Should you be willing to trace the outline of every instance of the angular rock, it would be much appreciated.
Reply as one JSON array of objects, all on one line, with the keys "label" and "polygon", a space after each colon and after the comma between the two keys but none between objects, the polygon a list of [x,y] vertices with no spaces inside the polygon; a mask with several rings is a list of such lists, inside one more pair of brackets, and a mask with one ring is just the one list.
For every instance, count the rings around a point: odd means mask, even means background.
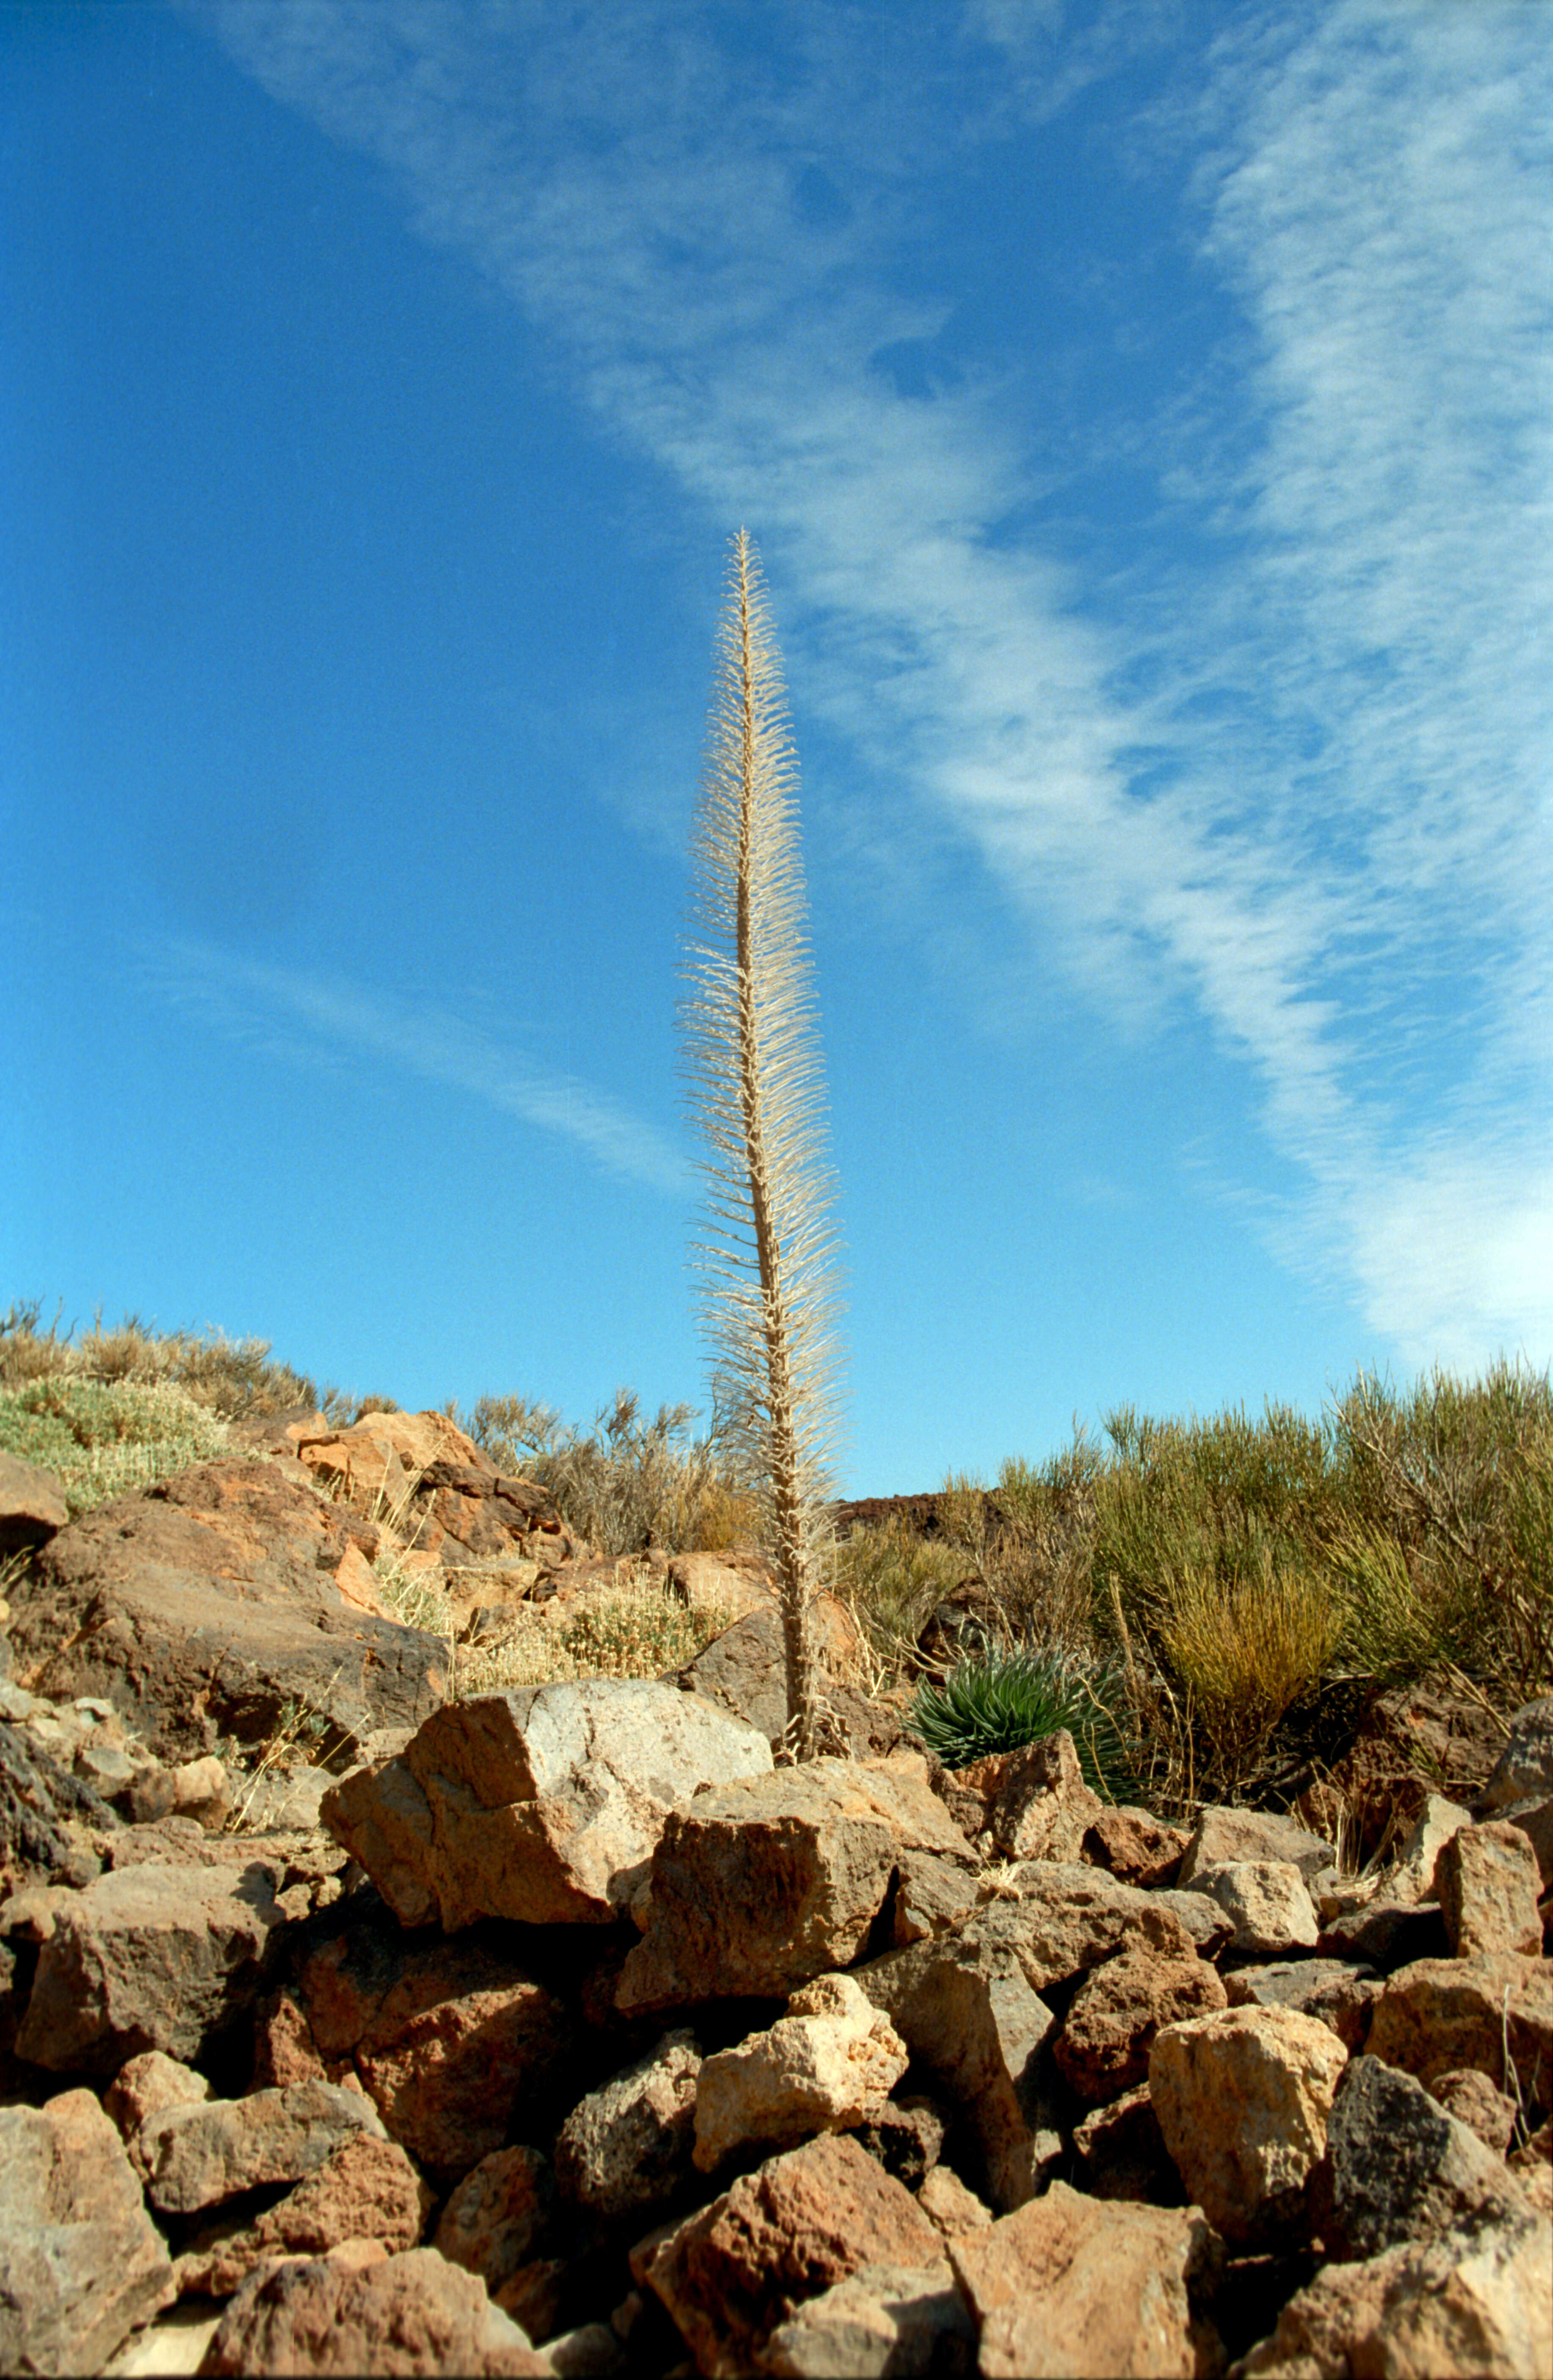
[{"label": "angular rock", "polygon": [[433,2244],[451,2263],[479,2276],[493,2299],[543,2250],[555,2207],[555,2180],[542,2154],[533,2146],[520,2145],[492,2154],[469,2172],[451,2195],[441,2218]]},{"label": "angular rock", "polygon": [[0,1557],[40,1546],[67,1524],[70,1515],[62,1487],[54,1472],[0,1449]]},{"label": "angular rock", "polygon": [[960,1858],[908,1850],[901,1853],[896,1864],[896,1882],[892,1909],[892,1932],[894,1947],[900,1948],[952,1931],[977,1904],[977,1880]]},{"label": "angular rock", "polygon": [[138,2135],[137,2147],[147,2179],[147,2195],[157,2209],[183,2215],[219,2204],[238,2193],[262,2185],[293,2182],[312,2172],[346,2140],[359,2133],[386,2137],[377,2111],[360,2093],[325,2082],[305,2082],[278,2090],[256,2092],[242,2099],[176,2106],[149,2119]]},{"label": "angular rock", "polygon": [[556,2141],[556,2173],[561,2188],[578,2204],[607,2219],[646,2214],[671,2199],[691,2167],[701,2055],[692,2033],[683,2030],[667,2032],[649,2053],[578,2103],[565,2119]]},{"label": "angular rock", "polygon": [[98,1506],[56,1534],[14,1594],[11,1638],[19,1677],[33,1690],[64,1702],[82,1693],[107,1698],[157,1756],[172,1763],[211,1752],[218,1732],[249,1743],[270,1739],[287,1703],[299,1705],[329,1722],[329,1757],[338,1765],[358,1755],[374,1728],[417,1723],[439,1704],[445,1686],[446,1652],[435,1637],[373,1618],[347,1604],[333,1582],[351,1539],[337,1512],[273,1463],[224,1460],[194,1466],[143,1491]]},{"label": "angular rock", "polygon": [[1516,1801],[1502,1806],[1496,1815],[1496,1821],[1514,1826],[1523,1833],[1531,1843],[1537,1861],[1541,1892],[1545,1897],[1553,1888],[1553,1794]]},{"label": "angular rock", "polygon": [[1231,1942],[1234,1925],[1212,1898],[1189,1888],[1165,1888],[1155,1890],[1150,1897],[1159,1908],[1175,1915],[1203,1959],[1213,1960]]},{"label": "angular rock", "polygon": [[[690,1663],[666,1680],[758,1730],[772,1746],[780,1742],[787,1723],[784,1646],[780,1609],[770,1597],[750,1609],[703,1648]],[[855,1662],[860,1647],[856,1623],[839,1597],[820,1593],[810,1607],[816,1656],[830,1672],[843,1672]],[[828,1683],[826,1692],[840,1706],[838,1714],[849,1737],[857,1731],[845,1726],[852,1698],[845,1690]],[[898,1723],[891,1731],[899,1738]]]},{"label": "angular rock", "polygon": [[1216,1900],[1234,1927],[1230,1947],[1236,1952],[1260,1958],[1277,1958],[1297,1949],[1315,1949],[1321,1932],[1316,1913],[1300,1870],[1291,1862],[1264,1859],[1197,1866],[1189,1888]]},{"label": "angular rock", "polygon": [[696,2086],[694,2164],[701,2172],[710,2172],[736,2149],[754,2143],[787,2148],[819,2132],[850,2130],[883,2101],[905,2071],[909,2054],[887,2018],[849,1975],[822,1975],[792,1996],[786,2015],[767,2030],[704,2060]]},{"label": "angular rock", "polygon": [[994,2218],[990,2210],[947,2165],[936,2164],[916,2191],[917,2203],[946,2239],[989,2227]]},{"label": "angular rock", "polygon": [[1553,2364],[1553,2238],[1547,2217],[1529,2216],[1472,2233],[1451,2233],[1398,2247],[1362,2264],[1329,2265],[1285,2305],[1274,2332],[1234,2367],[1236,2380],[1280,2374],[1297,2380],[1329,2374],[1409,2375],[1409,2380],[1450,2380],[1469,2373],[1476,2380],[1526,2380],[1526,2374],[1545,2375]]},{"label": "angular rock", "polygon": [[1445,2111],[1467,2126],[1492,2153],[1502,2157],[1508,2154],[1517,2117],[1516,2105],[1484,2074],[1473,2069],[1458,2069],[1435,2078],[1429,2086],[1430,2094]]},{"label": "angular rock", "polygon": [[1312,2214],[1311,2183],[1326,2152],[1328,2119],[1347,2054],[1332,2031],[1311,2017],[1282,2009],[1238,2008],[1167,2027],[1159,2034],[1150,2056],[1149,2092],[1166,2144],[1190,2197],[1226,2240],[1257,2245],[1308,2229]]},{"label": "angular rock", "polygon": [[853,2138],[895,2179],[916,2192],[936,2167],[949,2126],[946,2113],[934,2099],[916,2093],[904,2099],[889,2099],[854,2128]]},{"label": "angular rock", "polygon": [[241,1868],[137,1865],[101,1875],[77,1892],[54,1888],[36,1897],[46,1933],[17,2046],[18,2055],[52,2070],[114,2074],[132,2057],[154,2048],[187,2063],[249,2006],[265,1984],[272,1933],[282,1918],[273,1891],[277,1871],[264,1862],[248,1861]]},{"label": "angular rock", "polygon": [[1474,2067],[1501,2089],[1511,2087],[1505,2066],[1506,2047],[1520,2094],[1527,2104],[1546,2111],[1553,2098],[1553,1962],[1502,1954],[1420,1961],[1392,1974],[1373,2003],[1366,2046],[1373,2055],[1414,2075],[1427,2088],[1439,2076],[1460,2068]]},{"label": "angular rock", "polygon": [[1457,1830],[1440,1850],[1434,1877],[1451,1952],[1458,1958],[1503,1952],[1535,1958],[1542,1949],[1542,1922],[1538,1904],[1540,1879],[1536,1854],[1527,1836],[1515,1826],[1491,1820]]},{"label": "angular rock", "polygon": [[1282,1815],[1211,1804],[1201,1813],[1186,1848],[1178,1881],[1182,1887],[1189,1886],[1203,1869],[1224,1864],[1252,1861],[1291,1861],[1307,1880],[1336,1861],[1332,1844],[1303,1828],[1296,1820]]},{"label": "angular rock", "polygon": [[971,1864],[974,1856],[928,1786],[926,1763],[918,1754],[900,1753],[875,1763],[819,1758],[704,1793],[669,1815],[653,1857],[644,1938],[627,1957],[615,2003],[624,2014],[687,2006],[719,1997],[784,1995],[819,1973],[847,1966],[862,1949],[887,1897],[900,1853],[926,1850]]},{"label": "angular rock", "polygon": [[1438,1903],[1394,1900],[1377,1896],[1325,1924],[1317,1938],[1318,1954],[1366,1964],[1385,1974],[1425,1959],[1448,1956],[1449,1949],[1443,1916]]},{"label": "angular rock", "polygon": [[140,2178],[144,2180],[144,2168],[139,2154],[138,2136],[144,2124],[171,2108],[206,2102],[212,2095],[208,2080],[179,2061],[152,2050],[128,2060],[103,2095],[103,2107],[114,2123]]},{"label": "angular rock", "polygon": [[133,2328],[149,2318],[174,2295],[172,2266],[165,2244],[144,2211],[140,2185],[114,2127],[90,2091],[73,2089],[38,2109],[20,2106],[0,2107],[0,2368],[15,2373],[88,2374],[98,2372]]},{"label": "angular rock", "polygon": [[1054,2027],[1051,2013],[1028,1982],[1018,1949],[984,1924],[976,1929],[887,1954],[855,1972],[855,1980],[876,2008],[883,2010],[912,2057],[929,2070],[965,2114],[978,2142],[994,2202],[1004,2209],[1022,2205],[1036,2190],[1040,2173],[1061,2150],[1049,2103],[1050,2078],[1043,2049]]},{"label": "angular rock", "polygon": [[1073,2140],[1085,2191],[1094,2198],[1139,2202],[1162,2206],[1179,2205],[1185,2200],[1179,2175],[1165,2144],[1147,2082],[1096,2110],[1074,2130]]},{"label": "angular rock", "polygon": [[1451,2228],[1470,2228],[1527,2213],[1526,2201],[1499,2157],[1411,2077],[1368,2055],[1351,2061],[1339,2084],[1328,2127],[1328,2151],[1331,2167],[1331,2212],[1322,2218],[1328,2251],[1352,2262],[1370,2258],[1396,2246]]},{"label": "angular rock", "polygon": [[755,2367],[770,2334],[794,2315],[798,2305],[873,2264],[937,2270],[944,2256],[942,2237],[910,2195],[845,2134],[824,2134],[799,2148],[770,2159],[673,2230],[644,2263],[645,2280],[667,2309],[707,2380],[736,2380]]},{"label": "angular rock", "polygon": [[819,2296],[806,2301],[772,2333],[759,2357],[759,2371],[787,2380],[861,2380],[863,2375],[920,2374],[969,2374],[976,2369],[976,2328],[947,2258],[935,2266],[917,2268],[872,2263]]},{"label": "angular rock", "polygon": [[1191,2292],[1208,2286],[1216,2267],[1215,2241],[1201,2212],[1093,2202],[1058,2180],[1042,2198],[1002,2218],[984,2231],[964,2234],[949,2244],[952,2265],[980,2327],[979,2370],[985,2380],[1070,2380],[1079,2374],[1150,2375],[1150,2380],[1192,2380],[1200,2366]]},{"label": "angular rock", "polygon": [[[1200,1946],[1189,1925],[1187,1909],[1206,1900],[1202,1895],[1143,1891],[1114,1879],[1103,1870],[1080,1864],[1028,1863],[1014,1868],[1007,1892],[986,1904],[961,1930],[962,1934],[997,1939],[1015,1949],[1031,1987],[1040,1990],[1086,1972],[1126,1944],[1151,1947],[1162,1955],[1183,1957]],[[1217,1926],[1205,1929],[1210,1937],[1225,1932],[1221,1917]]]},{"label": "angular rock", "polygon": [[1147,1944],[1125,1949],[1089,1970],[1074,1998],[1054,2046],[1054,2062],[1074,2093],[1088,2105],[1113,2099],[1147,2081],[1150,2049],[1161,2026],[1225,2008],[1225,1985],[1213,1967],[1195,1954],[1164,1957]]},{"label": "angular rock", "polygon": [[1509,1739],[1495,1764],[1476,1813],[1480,1818],[1496,1815],[1507,1803],[1553,1794],[1553,1696],[1547,1696],[1521,1707],[1511,1718]]},{"label": "angular rock", "polygon": [[1393,1869],[1386,1876],[1384,1888],[1388,1900],[1426,1901],[1436,1898],[1436,1865],[1442,1848],[1462,1827],[1472,1824],[1472,1814],[1465,1806],[1439,1794],[1429,1793],[1401,1844]]},{"label": "angular rock", "polygon": [[417,2246],[433,2199],[406,2153],[396,2144],[362,2130],[348,2136],[282,2201],[249,2222],[199,2239],[177,2259],[176,2278],[180,2293],[229,2296],[261,2263],[281,2255],[323,2255],[346,2240],[375,2240],[391,2255]]},{"label": "angular rock", "polygon": [[612,1922],[625,1912],[642,1881],[670,1809],[704,1787],[771,1773],[771,1754],[763,1736],[697,1697],[651,1681],[601,1679],[482,1696],[447,1705],[422,1726],[398,1759],[349,1777],[323,1798],[321,1820],[360,1863],[403,1925],[440,1921],[451,1932],[488,1915],[533,1924]]},{"label": "angular rock", "polygon": [[218,2380],[266,2374],[478,2375],[478,2380],[553,2380],[551,2363],[532,2348],[521,2327],[492,2304],[479,2279],[449,2264],[433,2249],[423,2248],[363,2264],[348,2257],[329,2256],[261,2266],[244,2282],[224,2313],[200,2369]]},{"label": "angular rock", "polygon": [[939,1789],[952,1815],[987,1856],[1013,1861],[1075,1862],[1087,1829],[1106,1807],[1086,1783],[1072,1734],[1064,1729],[1034,1742],[992,1755],[946,1776]]},{"label": "angular rock", "polygon": [[1078,1852],[1079,1860],[1105,1869],[1122,1881],[1145,1888],[1173,1886],[1190,1839],[1186,1830],[1166,1823],[1145,1809],[1124,1805],[1100,1810],[1085,1831]]},{"label": "angular rock", "polygon": [[34,1738],[29,1729],[0,1718],[0,1889],[14,1891],[55,1884],[78,1888],[102,1872],[103,1860],[92,1839],[94,1829],[114,1828],[116,1817],[95,1789],[77,1778]]},{"label": "angular rock", "polygon": [[408,1970],[388,1989],[356,2047],[356,2070],[391,2135],[409,2151],[439,2187],[449,2187],[504,2143],[518,2107],[555,2095],[575,2033],[566,2009],[540,1983],[487,1951],[452,1960],[443,1954]]}]

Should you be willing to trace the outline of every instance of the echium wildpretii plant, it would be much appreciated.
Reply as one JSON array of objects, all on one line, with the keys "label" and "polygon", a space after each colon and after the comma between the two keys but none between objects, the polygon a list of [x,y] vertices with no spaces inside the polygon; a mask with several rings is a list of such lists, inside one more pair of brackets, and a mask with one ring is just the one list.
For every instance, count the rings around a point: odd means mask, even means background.
[{"label": "echium wildpretii plant", "polygon": [[755,549],[743,529],[732,540],[726,601],[719,633],[707,760],[692,845],[698,901],[686,949],[693,990],[683,1009],[693,1114],[712,1152],[706,1162],[708,1235],[694,1251],[705,1280],[704,1321],[720,1392],[742,1438],[761,1500],[778,1573],[785,1649],[789,1751],[804,1758],[819,1748],[819,1688],[808,1612],[816,1581],[816,1548],[831,1494],[839,1361],[832,1184],[824,1154],[822,1071],[816,1033],[796,814],[797,772],[780,665]]}]

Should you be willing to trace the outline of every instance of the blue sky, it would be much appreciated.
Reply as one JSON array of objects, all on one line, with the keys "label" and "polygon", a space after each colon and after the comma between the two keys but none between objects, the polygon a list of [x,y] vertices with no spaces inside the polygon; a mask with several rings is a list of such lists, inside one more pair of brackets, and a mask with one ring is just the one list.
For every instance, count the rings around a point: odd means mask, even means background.
[{"label": "blue sky", "polygon": [[676,1068],[688,858],[728,533],[746,525],[761,551],[791,695],[846,1295],[845,1492],[897,1493],[1049,1451],[1109,1409],[1317,1408],[1354,1373],[1553,1356],[1553,835],[1548,566],[1553,402],[1553,55],[1543,1],[892,5],[512,0],[3,6],[3,384],[4,1180],[0,1295],[264,1338],[304,1370],[415,1406],[520,1390],[585,1421],[617,1384],[706,1406],[693,1274],[698,1154]]}]

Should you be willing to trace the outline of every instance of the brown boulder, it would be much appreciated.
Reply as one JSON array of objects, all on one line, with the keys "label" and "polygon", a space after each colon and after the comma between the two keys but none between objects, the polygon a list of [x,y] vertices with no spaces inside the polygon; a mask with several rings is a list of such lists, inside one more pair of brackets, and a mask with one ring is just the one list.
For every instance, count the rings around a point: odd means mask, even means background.
[{"label": "brown boulder", "polygon": [[1158,2034],[1149,2058],[1149,2091],[1164,2139],[1191,2199],[1226,2239],[1254,2245],[1308,2231],[1313,2213],[1312,2191],[1326,2152],[1328,2119],[1347,2054],[1330,2030],[1314,2019],[1284,2009],[1239,2008],[1167,2026]]},{"label": "brown boulder", "polygon": [[1123,1949],[1089,1971],[1071,2003],[1053,2051],[1056,2066],[1076,2095],[1089,2105],[1115,2098],[1147,2081],[1151,2046],[1161,2026],[1225,2008],[1226,1987],[1215,1969],[1196,1955],[1164,1957],[1147,1944]]},{"label": "brown boulder", "polygon": [[1145,1888],[1174,1885],[1189,1840],[1185,1830],[1161,1820],[1147,1810],[1125,1805],[1101,1809],[1087,1826],[1079,1846],[1079,1859],[1106,1870],[1122,1881]]},{"label": "brown boulder", "polygon": [[18,2055],[51,2070],[115,2074],[131,2057],[155,2048],[187,2063],[250,2004],[267,1981],[271,1937],[282,1916],[274,1900],[275,1865],[249,1860],[241,1866],[176,1867],[148,1864],[110,1871],[76,1892],[55,1887],[27,1896],[33,1929],[42,1936],[28,2008],[16,2039]]},{"label": "brown boulder", "polygon": [[974,1856],[928,1785],[922,1755],[900,1752],[878,1762],[816,1759],[703,1793],[670,1814],[653,1856],[643,1939],[625,1961],[615,2003],[624,2014],[672,2009],[725,1996],[780,1996],[856,1958],[884,1904],[901,1852],[937,1852],[972,1865]]},{"label": "brown boulder", "polygon": [[211,2100],[174,2106],[147,2120],[137,2135],[138,2160],[146,2175],[147,2196],[161,2212],[188,2214],[221,2203],[252,2188],[295,2181],[316,2169],[344,2141],[364,2132],[382,2139],[383,2128],[375,2109],[359,2092],[310,2080],[235,2100]]},{"label": "brown boulder", "polygon": [[1366,2047],[1377,2057],[1413,2074],[1426,2086],[1456,2068],[1475,2068],[1499,2087],[1511,2088],[1506,2056],[1525,2103],[1546,2112],[1553,2099],[1553,1961],[1502,1953],[1416,1961],[1390,1976],[1372,2005]]},{"label": "brown boulder", "polygon": [[260,2264],[280,2256],[324,2254],[346,2240],[376,2240],[392,2255],[417,2246],[433,2199],[403,2148],[359,2131],[346,2139],[284,2199],[251,2221],[233,2228],[227,2224],[195,2240],[177,2260],[176,2279],[180,2293],[224,2297],[231,2294]]},{"label": "brown boulder", "polygon": [[1255,1811],[1224,1805],[1209,1805],[1202,1811],[1187,1845],[1179,1876],[1181,1887],[1190,1886],[1201,1870],[1230,1863],[1273,1861],[1292,1863],[1307,1881],[1336,1862],[1331,1843],[1302,1828],[1294,1818],[1277,1813]]},{"label": "brown boulder", "polygon": [[1282,2374],[1294,2380],[1329,2374],[1407,2375],[1407,2380],[1528,2380],[1553,2371],[1553,2240],[1547,2218],[1529,2216],[1500,2225],[1411,2242],[1355,2265],[1329,2265],[1286,2303],[1274,2332],[1234,2367],[1235,2380],[1260,2380]]},{"label": "brown boulder", "polygon": [[1512,1824],[1491,1820],[1482,1825],[1458,1828],[1443,1845],[1436,1862],[1435,1883],[1451,1950],[1456,1957],[1500,1952],[1536,1957],[1542,1949],[1542,1923],[1539,1908],[1540,1876],[1536,1853],[1527,1835]]},{"label": "brown boulder", "polygon": [[938,1788],[952,1815],[987,1857],[1013,1861],[1074,1862],[1088,1827],[1100,1815],[1105,1806],[1086,1783],[1072,1734],[1064,1729],[1037,1742],[986,1757],[969,1767],[948,1773]]},{"label": "brown boulder", "polygon": [[210,1752],[219,1732],[250,1743],[271,1738],[288,1702],[328,1721],[327,1755],[337,1767],[357,1756],[375,1729],[418,1723],[439,1704],[445,1685],[446,1653],[437,1638],[377,1619],[349,1605],[333,1583],[351,1539],[335,1511],[271,1462],[226,1460],[196,1465],[143,1491],[99,1506],[57,1534],[14,1592],[11,1637],[19,1676],[33,1690],[65,1702],[80,1694],[104,1696],[160,1758],[174,1762]]},{"label": "brown boulder", "polygon": [[356,2053],[357,2071],[392,2136],[406,2147],[440,2186],[446,2186],[503,2144],[519,2104],[555,2090],[557,2066],[571,2047],[573,2026],[564,2010],[542,1985],[509,1968],[477,1982],[468,1974],[406,1978],[388,1993]]},{"label": "brown boulder", "polygon": [[200,2370],[220,2380],[225,2375],[334,2374],[478,2375],[478,2380],[553,2380],[552,2365],[533,2349],[522,2328],[492,2304],[479,2280],[452,2265],[432,2248],[369,2260],[345,2253],[261,2266],[244,2282],[224,2313]]},{"label": "brown boulder", "polygon": [[115,1815],[93,1788],[77,1778],[24,1728],[0,1719],[0,1892],[54,1884],[79,1887],[102,1872],[103,1859],[94,1840],[95,1831],[116,1827]]},{"label": "brown boulder", "polygon": [[1217,2243],[1201,2211],[1094,2202],[1057,2180],[1043,2197],[983,2229],[960,2235],[949,2244],[952,2265],[980,2327],[979,2370],[985,2380],[1191,2380],[1199,2370],[1200,2338],[1191,2295],[1210,2287],[1217,2267]]},{"label": "brown boulder", "polygon": [[669,2234],[645,2265],[645,2280],[667,2308],[707,2380],[738,2380],[752,2368],[770,2334],[807,2301],[873,2263],[918,2269],[940,2265],[943,2253],[942,2237],[909,2194],[845,2134],[827,2134],[768,2162]]},{"label": "brown boulder", "polygon": [[665,2034],[649,2053],[577,2103],[562,2126],[555,2147],[556,2176],[561,2188],[577,2204],[608,2219],[644,2216],[673,2194],[691,2167],[701,2054],[692,2033],[681,2029]]},{"label": "brown boulder", "polygon": [[70,2090],[39,2109],[18,2106],[0,2107],[0,2368],[14,2373],[88,2374],[100,2371],[130,2331],[172,2299],[175,2286],[167,2250],[143,2206],[140,2185],[114,2126],[89,2090]]},{"label": "brown boulder", "polygon": [[438,2226],[434,2245],[451,2263],[479,2276],[493,2299],[534,2259],[544,2244],[555,2206],[555,2180],[540,2151],[522,2144],[491,2154],[467,2173],[449,2198]]},{"label": "brown boulder", "polygon": [[1448,2229],[1474,2228],[1527,2212],[1526,2201],[1500,2155],[1487,2148],[1469,2127],[1449,2113],[1413,2078],[1366,2055],[1351,2061],[1341,2081],[1328,2125],[1330,2210],[1321,2224],[1329,2254],[1356,2261]]}]

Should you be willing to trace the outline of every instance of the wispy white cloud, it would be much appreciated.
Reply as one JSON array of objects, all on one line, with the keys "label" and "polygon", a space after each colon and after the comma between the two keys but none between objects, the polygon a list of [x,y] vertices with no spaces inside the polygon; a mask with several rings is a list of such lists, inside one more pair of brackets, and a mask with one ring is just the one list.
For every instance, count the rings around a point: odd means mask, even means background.
[{"label": "wispy white cloud", "polygon": [[535,1063],[448,1013],[373,994],[293,969],[249,961],[206,944],[178,940],[144,952],[140,969],[164,997],[288,1062],[324,1062],[370,1054],[407,1074],[460,1092],[582,1148],[609,1172],[678,1199],[694,1189],[694,1169],[666,1136],[601,1091],[568,1075]]},{"label": "wispy white cloud", "polygon": [[[939,12],[792,5],[772,15],[769,53],[729,55],[694,7],[631,0],[590,15],[450,0],[213,0],[198,12],[272,91],[394,169],[423,234],[464,246],[540,324],[597,413],[676,474],[698,507],[761,536],[806,708],[829,716],[880,777],[904,781],[973,845],[1086,995],[1135,1030],[1184,997],[1255,1077],[1268,1138],[1309,1184],[1275,1227],[1286,1252],[1325,1266],[1398,1346],[1553,1345],[1553,1207],[1545,1163],[1553,1069],[1553,880],[1547,673],[1550,289],[1546,211],[1553,69],[1541,3],[1426,10],[1366,0],[1245,18],[1204,51],[1195,12],[1158,6],[1103,8],[1070,33],[1047,0],[979,0],[955,38]],[[1134,575],[1103,605],[1037,536],[1001,533],[1035,480],[1017,392],[985,375],[921,405],[900,397],[869,360],[892,342],[931,337],[948,309],[900,297],[892,260],[925,167],[1062,105],[1074,89],[1184,28],[1195,48],[1176,70],[1175,121],[1195,123],[1195,212],[1172,226],[1238,306],[1238,352],[1211,359],[1197,395],[1134,434],[1195,560]],[[1147,799],[1134,785],[1140,753],[1161,765]]]}]

